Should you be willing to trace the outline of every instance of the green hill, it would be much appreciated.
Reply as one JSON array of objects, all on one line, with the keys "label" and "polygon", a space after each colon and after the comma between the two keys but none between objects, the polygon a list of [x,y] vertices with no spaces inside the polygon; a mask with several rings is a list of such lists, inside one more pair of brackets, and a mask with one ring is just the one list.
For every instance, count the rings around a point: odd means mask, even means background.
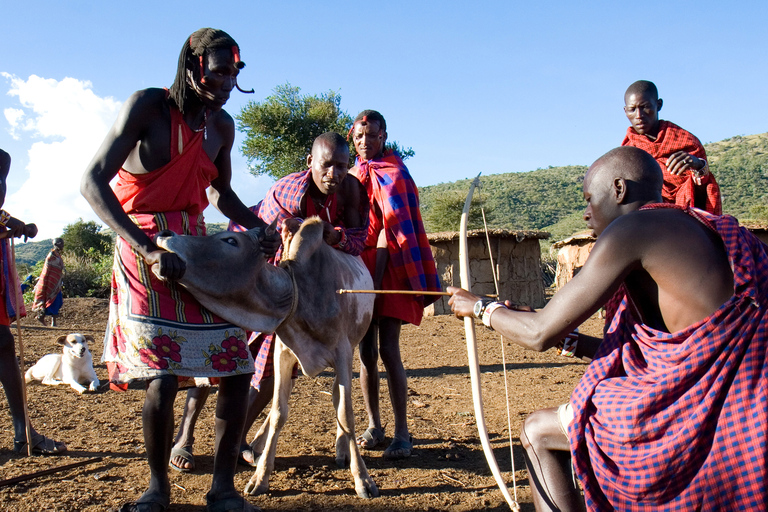
[{"label": "green hill", "polygon": [[[509,173],[481,176],[481,189],[478,196],[483,200],[485,212],[490,212],[489,227],[523,230],[543,230],[551,233],[550,241],[559,240],[585,228],[581,216],[584,208],[582,185],[586,166],[563,166],[516,173]],[[705,145],[712,171],[721,187],[724,212],[735,216],[741,220],[768,220],[768,133],[755,135],[739,136]],[[430,207],[445,202],[446,197],[457,198],[463,201],[470,184],[470,179],[420,188],[421,203],[427,231],[441,231],[446,229],[445,219]],[[447,225],[458,227],[458,213],[454,212],[455,219],[448,220]]]}]

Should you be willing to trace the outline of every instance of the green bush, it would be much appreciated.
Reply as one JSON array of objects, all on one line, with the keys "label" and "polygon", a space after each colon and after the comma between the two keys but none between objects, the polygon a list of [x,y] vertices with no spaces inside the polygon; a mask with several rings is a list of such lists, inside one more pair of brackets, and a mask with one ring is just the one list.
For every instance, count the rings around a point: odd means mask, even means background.
[{"label": "green bush", "polygon": [[71,253],[65,253],[63,257],[65,266],[65,271],[63,283],[63,293],[65,297],[92,297],[109,298],[113,257],[112,253],[101,254],[91,247],[83,256],[76,256]]}]

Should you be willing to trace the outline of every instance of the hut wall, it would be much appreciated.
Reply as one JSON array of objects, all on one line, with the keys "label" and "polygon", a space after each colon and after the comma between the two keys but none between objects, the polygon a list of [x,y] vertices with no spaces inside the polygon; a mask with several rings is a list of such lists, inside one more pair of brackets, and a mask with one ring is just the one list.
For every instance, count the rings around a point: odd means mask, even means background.
[{"label": "hut wall", "polygon": [[[491,247],[502,299],[508,299],[515,303],[529,305],[536,308],[543,307],[545,299],[541,268],[539,239],[527,238],[518,243],[513,237],[495,237],[491,236]],[[468,239],[468,246],[472,292],[478,294],[495,294],[495,287],[486,238],[473,237]],[[437,266],[437,270],[443,286],[460,286],[459,245],[457,240],[430,242]],[[424,311],[426,315],[452,314],[448,302],[448,297],[442,297]]]},{"label": "hut wall", "polygon": [[563,287],[578,271],[583,266],[587,259],[595,242],[580,241],[565,245],[558,250],[557,255],[557,265],[555,283],[557,291]]}]

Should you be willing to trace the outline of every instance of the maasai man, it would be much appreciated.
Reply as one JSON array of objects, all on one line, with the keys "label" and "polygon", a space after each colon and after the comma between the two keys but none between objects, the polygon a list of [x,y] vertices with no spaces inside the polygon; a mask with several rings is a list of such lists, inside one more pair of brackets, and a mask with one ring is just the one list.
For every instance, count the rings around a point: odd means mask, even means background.
[{"label": "maasai man", "polygon": [[55,326],[56,320],[63,302],[62,288],[64,269],[64,262],[61,255],[64,246],[64,242],[62,238],[55,238],[53,242],[53,247],[45,259],[44,265],[34,290],[34,300],[32,308],[39,322],[45,325],[45,316],[51,315],[51,327]]},{"label": "maasai man", "polygon": [[[440,291],[441,287],[433,257],[421,218],[417,188],[400,156],[392,150],[385,150],[387,135],[385,120],[380,113],[372,110],[365,110],[356,117],[351,133],[358,156],[355,167],[352,171],[366,188],[370,205],[368,237],[362,257],[373,277],[376,290]],[[402,322],[420,325],[424,307],[435,301],[437,296],[391,295],[377,295],[372,324],[360,345],[360,380],[369,420],[368,428],[358,440],[360,447],[372,448],[382,443],[385,437],[380,418],[378,360],[380,354],[387,373],[389,392],[395,419],[393,440],[383,453],[384,458],[399,459],[410,457],[413,446],[407,423],[407,381],[400,354],[399,339]]]},{"label": "maasai man", "polygon": [[[27,455],[28,451],[25,423],[25,414],[23,388],[24,383],[16,355],[15,341],[9,326],[12,320],[26,316],[23,301],[17,305],[18,276],[11,253],[9,241],[10,237],[34,238],[38,232],[35,224],[27,224],[10,216],[5,210],[0,210],[0,231],[4,235],[0,240],[0,382],[7,398],[14,431],[13,449],[15,453]],[[68,450],[65,444],[43,436],[32,429],[31,434],[32,453],[36,455],[58,455]],[[11,156],[0,148],[0,208],[4,203],[7,185],[6,181],[10,168]]]},{"label": "maasai man", "polygon": [[[203,212],[208,203],[207,186],[211,203],[229,218],[249,228],[266,226],[241,202],[231,187],[231,152],[235,129],[233,119],[222,109],[237,84],[237,75],[243,66],[237,44],[226,32],[208,28],[198,30],[183,43],[175,81],[169,90],[154,88],[137,91],[126,101],[116,121],[83,177],[81,190],[101,219],[119,235],[116,242],[109,322],[105,338],[104,356],[112,384],[123,384],[137,379],[146,381],[147,395],[142,415],[146,451],[151,474],[149,488],[136,502],[126,503],[121,511],[166,510],[170,501],[168,466],[173,434],[173,402],[177,392],[179,377],[221,377],[216,415],[215,453],[212,486],[206,497],[209,510],[253,510],[234,486],[237,450],[245,415],[245,399],[253,367],[244,331],[215,317],[175,282],[185,273],[185,263],[176,255],[157,248],[152,237],[165,228],[185,235],[205,235]],[[276,236],[262,240],[262,250],[272,255],[279,242]],[[118,178],[113,191],[108,184],[117,174]]]},{"label": "maasai man", "polygon": [[[499,303],[488,303],[463,290],[449,287],[451,308],[459,316],[479,315],[484,323],[520,346],[541,352],[560,343],[562,354],[593,359],[567,405],[535,412],[526,419],[521,434],[537,510],[584,510],[606,510],[768,510],[768,446],[765,440],[768,427],[768,248],[729,216],[716,216],[701,210],[661,203],[662,172],[653,158],[638,148],[620,147],[604,155],[590,167],[584,179],[585,220],[598,238],[585,265],[539,312],[515,311]],[[608,300],[608,324],[602,340],[571,331],[600,308]],[[584,493],[583,499],[571,476],[568,449]]]},{"label": "maasai man", "polygon": [[658,114],[662,107],[663,101],[658,95],[657,87],[651,81],[640,80],[629,86],[624,97],[625,104],[624,111],[631,124],[621,145],[638,147],[651,154],[658,162],[664,174],[664,184],[662,192],[663,201],[684,206],[692,206],[718,215],[722,213],[721,198],[718,184],[710,172],[704,147],[694,135],[671,122],[659,119]]},{"label": "maasai man", "polygon": [[[324,238],[328,244],[344,252],[356,256],[362,253],[367,235],[368,205],[365,189],[355,177],[348,174],[349,160],[349,146],[342,136],[334,132],[327,132],[317,137],[307,158],[308,170],[290,174],[280,179],[269,189],[264,200],[251,209],[266,223],[276,222],[284,240],[297,231],[302,221],[310,216],[319,216],[324,221]],[[253,333],[249,341],[249,348],[256,358],[256,371],[252,377],[249,398],[248,412],[241,442],[239,461],[246,465],[256,465],[255,455],[247,442],[248,431],[257,417],[272,398],[274,381],[273,376],[274,334]],[[190,388],[174,448],[191,452],[196,421],[209,393],[209,387]],[[180,471],[189,470],[193,465],[190,458],[179,455],[170,459],[171,466]],[[281,247],[272,261],[275,265],[279,264],[282,251]],[[229,230],[242,231],[243,227],[231,223]]]}]

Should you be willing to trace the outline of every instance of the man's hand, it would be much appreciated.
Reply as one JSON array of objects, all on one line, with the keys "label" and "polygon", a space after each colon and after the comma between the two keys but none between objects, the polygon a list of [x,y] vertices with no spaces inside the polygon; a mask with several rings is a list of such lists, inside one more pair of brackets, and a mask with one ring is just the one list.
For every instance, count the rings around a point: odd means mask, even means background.
[{"label": "man's hand", "polygon": [[332,246],[337,245],[341,241],[342,237],[341,233],[338,231],[336,231],[333,225],[323,220],[323,236],[324,240],[327,244]]},{"label": "man's hand", "polygon": [[28,238],[33,238],[37,233],[37,228],[35,224],[26,224],[22,221],[12,217],[6,222],[6,227],[9,232],[8,238],[9,237],[19,238],[24,237],[24,242],[26,242]]},{"label": "man's hand", "polygon": [[265,229],[261,230],[258,238],[260,247],[266,258],[270,258],[275,255],[282,242],[280,234],[273,227],[270,230],[271,225]]},{"label": "man's hand", "polygon": [[154,274],[162,280],[175,281],[182,278],[185,273],[186,265],[184,261],[176,254],[160,249],[150,252],[144,259],[151,268]]},{"label": "man's hand", "polygon": [[463,289],[455,287],[449,286],[446,291],[452,295],[448,302],[451,307],[453,313],[458,317],[474,317],[474,304],[482,298]]},{"label": "man's hand", "polygon": [[691,171],[692,175],[699,178],[705,176],[707,172],[706,161],[684,151],[678,151],[670,156],[667,161],[667,168],[670,173],[674,175],[681,175],[687,171]]}]

